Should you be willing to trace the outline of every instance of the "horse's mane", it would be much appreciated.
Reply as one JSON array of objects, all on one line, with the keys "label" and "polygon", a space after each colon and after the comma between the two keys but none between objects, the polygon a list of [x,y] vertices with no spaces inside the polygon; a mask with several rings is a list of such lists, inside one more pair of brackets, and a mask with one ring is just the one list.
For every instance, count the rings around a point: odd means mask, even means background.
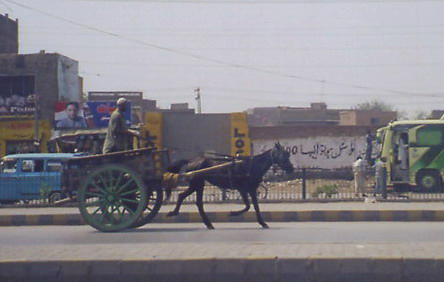
[{"label": "horse's mane", "polygon": [[180,159],[182,160],[178,160],[170,164],[166,169],[166,171],[173,173],[180,173],[181,168],[189,163],[189,160],[185,159]]}]

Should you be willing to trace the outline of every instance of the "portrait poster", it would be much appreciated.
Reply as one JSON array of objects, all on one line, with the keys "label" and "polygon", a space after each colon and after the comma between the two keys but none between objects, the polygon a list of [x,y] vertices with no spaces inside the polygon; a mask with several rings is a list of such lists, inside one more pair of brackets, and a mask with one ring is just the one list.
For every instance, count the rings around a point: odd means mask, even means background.
[{"label": "portrait poster", "polygon": [[[80,129],[103,128],[107,128],[109,120],[112,113],[116,108],[116,102],[102,102],[96,101],[94,102],[85,102],[81,103],[77,102],[57,102],[55,108],[55,129]],[[128,126],[131,126],[131,106],[129,102],[128,105],[127,110],[124,114]]]}]

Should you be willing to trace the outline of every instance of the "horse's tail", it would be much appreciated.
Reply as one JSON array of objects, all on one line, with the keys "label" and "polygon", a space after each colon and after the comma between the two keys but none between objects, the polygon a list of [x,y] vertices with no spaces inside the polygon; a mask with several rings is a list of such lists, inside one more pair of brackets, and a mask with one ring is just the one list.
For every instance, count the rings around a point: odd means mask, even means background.
[{"label": "horse's tail", "polygon": [[171,165],[166,168],[166,172],[168,172],[164,174],[164,182],[167,182],[164,186],[166,194],[166,198],[165,201],[169,199],[171,197],[172,191],[176,186],[177,185],[177,181],[178,175],[182,170],[183,167],[187,165],[190,161],[183,159],[182,159],[172,163]]}]

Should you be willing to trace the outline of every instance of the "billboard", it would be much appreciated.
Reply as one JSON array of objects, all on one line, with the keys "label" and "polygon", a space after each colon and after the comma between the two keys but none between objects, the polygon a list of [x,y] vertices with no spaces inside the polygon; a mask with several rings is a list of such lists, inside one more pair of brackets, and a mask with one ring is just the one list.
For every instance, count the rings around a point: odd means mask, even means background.
[{"label": "billboard", "polygon": [[[55,129],[75,129],[98,128],[107,128],[109,120],[112,113],[116,108],[116,102],[102,102],[96,101],[94,102],[86,102],[82,103],[76,102],[57,102],[55,108]],[[127,111],[124,114],[128,126],[131,126],[131,104],[128,103]]]},{"label": "billboard", "polygon": [[34,115],[35,110],[34,80],[34,76],[0,76],[0,116]]}]

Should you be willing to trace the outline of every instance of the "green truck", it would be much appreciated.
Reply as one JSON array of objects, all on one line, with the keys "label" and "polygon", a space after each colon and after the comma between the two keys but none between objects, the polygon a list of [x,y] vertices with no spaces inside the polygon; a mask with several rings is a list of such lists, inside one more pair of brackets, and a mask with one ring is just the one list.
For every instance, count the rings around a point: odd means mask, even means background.
[{"label": "green truck", "polygon": [[378,129],[377,134],[377,139],[380,146],[380,157],[384,164],[385,169],[387,173],[387,185],[392,186],[396,190],[403,190],[408,187],[413,188],[419,192],[443,192],[444,158],[444,119],[438,120],[419,120],[397,121],[391,122],[385,127]]}]

